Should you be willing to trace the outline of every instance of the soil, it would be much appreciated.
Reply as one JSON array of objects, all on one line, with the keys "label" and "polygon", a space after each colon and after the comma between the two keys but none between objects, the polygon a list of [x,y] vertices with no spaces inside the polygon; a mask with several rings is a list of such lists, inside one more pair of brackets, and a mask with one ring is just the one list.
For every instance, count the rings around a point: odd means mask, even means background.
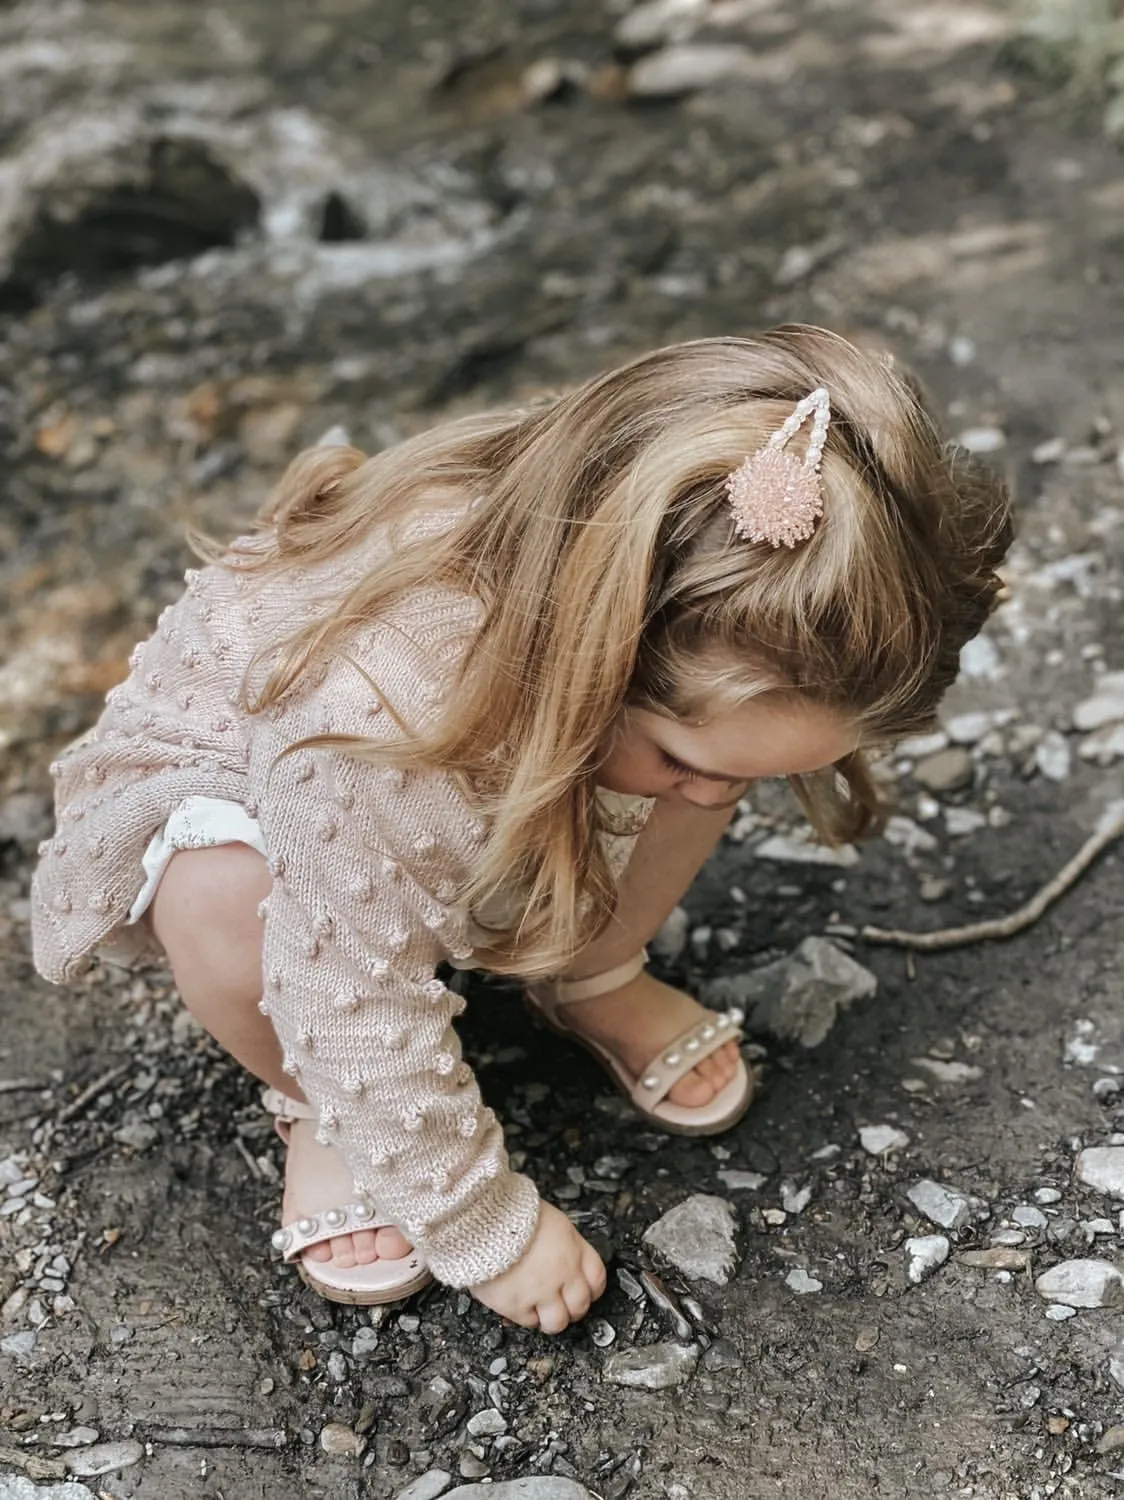
[{"label": "soil", "polygon": [[[1032,1275],[1067,1257],[1124,1261],[1124,1208],[1074,1179],[1075,1153],[1124,1131],[1124,1022],[1120,1005],[1121,854],[1110,850],[1063,901],[1017,940],[916,957],[842,937],[879,983],[812,1051],[760,1036],[761,1100],[721,1142],[666,1140],[642,1130],[588,1059],[557,1048],[498,985],[475,985],[463,1036],[527,1169],[634,1273],[650,1263],[640,1236],[659,1214],[698,1190],[729,1199],[738,1215],[738,1270],[725,1288],[665,1273],[705,1348],[697,1374],[668,1391],[628,1390],[606,1381],[605,1330],[589,1323],[552,1340],[504,1326],[464,1295],[437,1288],[381,1321],[319,1302],[268,1258],[281,1160],[248,1079],[185,1021],[164,973],[98,970],[74,993],[47,987],[29,963],[26,892],[37,841],[49,831],[47,761],[90,719],[189,564],[185,526],[226,533],[246,521],[289,456],[337,421],[372,448],[454,411],[525,397],[662,342],[798,319],[832,324],[918,368],[950,426],[1013,480],[1021,519],[1008,603],[966,663],[945,715],[999,715],[969,741],[970,784],[934,794],[923,787],[924,757],[898,756],[901,810],[933,845],[870,844],[851,868],[775,863],[753,853],[762,832],[797,826],[787,794],[766,788],[747,838],[727,841],[686,900],[694,935],[665,972],[691,986],[777,958],[826,928],[939,927],[1014,908],[1065,861],[1124,787],[1120,761],[1083,758],[1072,715],[1105,668],[1124,670],[1124,387],[1120,379],[1124,205],[1119,156],[1018,66],[1014,4],[718,3],[696,41],[747,48],[746,75],[667,98],[631,98],[619,3],[321,4],[313,8],[240,0],[215,10],[151,0],[96,6],[35,1],[0,13],[0,433],[7,477],[0,509],[0,888],[0,1159],[14,1155],[39,1184],[0,1224],[0,1495],[61,1479],[64,1428],[143,1444],[139,1461],[88,1480],[92,1495],[391,1498],[431,1468],[468,1479],[568,1475],[605,1500],[869,1500],[869,1496],[1098,1497],[1124,1493],[1124,1334],[1119,1306],[1050,1322]],[[934,1231],[905,1196],[924,1177],[978,1199],[945,1264],[918,1286],[907,1281],[905,1239]],[[960,1261],[1045,1187],[1061,1194],[1025,1242],[1028,1270],[987,1272]],[[674,1337],[668,1318],[615,1277],[598,1311],[620,1350]],[[897,1125],[909,1145],[877,1158],[857,1138],[871,1122]],[[504,1439],[472,1437],[465,1418],[501,1401]],[[1069,756],[1060,776],[1043,774],[1034,743],[1047,730]],[[358,1433],[361,1455],[324,1452],[327,1423]],[[728,1188],[718,1171],[761,1173],[757,1191]],[[784,1280],[798,1266],[823,1285],[800,1296]],[[65,1292],[39,1285],[63,1253]],[[781,1198],[807,1184],[808,1206],[784,1214]],[[965,1065],[951,1083],[917,1059]]]}]

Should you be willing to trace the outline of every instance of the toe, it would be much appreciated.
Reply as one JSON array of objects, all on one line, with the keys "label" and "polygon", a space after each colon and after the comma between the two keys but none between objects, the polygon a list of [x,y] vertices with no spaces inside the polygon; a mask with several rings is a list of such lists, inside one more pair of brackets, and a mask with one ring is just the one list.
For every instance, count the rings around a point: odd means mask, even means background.
[{"label": "toe", "polygon": [[351,1237],[353,1251],[357,1265],[371,1264],[380,1257],[380,1253],[376,1231],[367,1229],[355,1232]]},{"label": "toe", "polygon": [[337,1266],[343,1269],[349,1269],[354,1267],[358,1264],[354,1243],[354,1237],[350,1235],[342,1235],[333,1239],[330,1243],[332,1259]]},{"label": "toe", "polygon": [[321,1263],[331,1260],[333,1254],[331,1245],[327,1242],[320,1242],[309,1247],[304,1253],[304,1258]]},{"label": "toe", "polygon": [[714,1085],[695,1068],[676,1084],[671,1090],[668,1096],[671,1102],[690,1108],[703,1106],[714,1097]]},{"label": "toe", "polygon": [[376,1231],[377,1251],[379,1257],[385,1259],[399,1259],[409,1254],[413,1247],[397,1227],[381,1227]]}]

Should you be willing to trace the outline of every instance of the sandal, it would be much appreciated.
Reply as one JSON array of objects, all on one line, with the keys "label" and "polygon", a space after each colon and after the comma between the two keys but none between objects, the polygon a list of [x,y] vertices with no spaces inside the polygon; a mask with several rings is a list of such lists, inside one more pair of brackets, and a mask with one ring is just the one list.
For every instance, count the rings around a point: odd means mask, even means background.
[{"label": "sandal", "polygon": [[[302,1281],[326,1300],[349,1305],[378,1306],[402,1300],[425,1288],[433,1279],[421,1253],[415,1249],[398,1259],[382,1259],[348,1268],[336,1267],[333,1263],[305,1259],[305,1252],[312,1246],[342,1234],[382,1227],[371,1203],[358,1199],[344,1205],[333,1207],[283,1225],[272,1235],[272,1245],[286,1263],[295,1263]],[[317,1118],[312,1107],[269,1087],[262,1094],[263,1107],[274,1117],[275,1129],[288,1148],[287,1182],[298,1183],[302,1173],[300,1142],[307,1132],[293,1133],[293,1122]]]},{"label": "sandal", "polygon": [[591,999],[622,987],[642,972],[648,957],[644,950],[624,963],[604,973],[575,981],[552,980],[527,988],[527,1001],[548,1027],[591,1053],[608,1071],[642,1117],[668,1132],[686,1136],[703,1136],[721,1133],[734,1125],[747,1111],[755,1093],[755,1077],[741,1058],[734,1078],[705,1105],[692,1107],[672,1103],[666,1096],[678,1081],[727,1042],[742,1035],[740,1028],[745,1013],[737,1009],[711,1015],[671,1040],[635,1078],[609,1049],[562,1021],[561,1013],[567,1003]]}]

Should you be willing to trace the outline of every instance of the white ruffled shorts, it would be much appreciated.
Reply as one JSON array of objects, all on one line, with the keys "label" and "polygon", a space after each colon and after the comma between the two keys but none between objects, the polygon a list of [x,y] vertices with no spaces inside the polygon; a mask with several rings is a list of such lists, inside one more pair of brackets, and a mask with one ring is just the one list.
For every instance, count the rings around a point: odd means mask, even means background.
[{"label": "white ruffled shorts", "polygon": [[141,860],[146,879],[129,912],[128,924],[136,923],[151,905],[165,870],[173,855],[182,850],[210,847],[242,842],[268,858],[260,824],[240,804],[227,800],[195,795],[187,798],[175,808],[165,825],[150,841]]}]

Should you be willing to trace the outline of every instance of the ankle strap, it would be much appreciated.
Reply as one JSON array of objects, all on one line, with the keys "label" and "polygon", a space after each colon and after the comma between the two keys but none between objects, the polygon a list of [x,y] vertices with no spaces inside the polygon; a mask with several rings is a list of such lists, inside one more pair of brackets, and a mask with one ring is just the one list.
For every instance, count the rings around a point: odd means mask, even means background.
[{"label": "ankle strap", "polygon": [[638,975],[645,967],[648,957],[647,950],[643,949],[623,963],[607,971],[577,980],[553,980],[553,997],[557,1003],[563,1004],[591,999],[618,989]]}]

